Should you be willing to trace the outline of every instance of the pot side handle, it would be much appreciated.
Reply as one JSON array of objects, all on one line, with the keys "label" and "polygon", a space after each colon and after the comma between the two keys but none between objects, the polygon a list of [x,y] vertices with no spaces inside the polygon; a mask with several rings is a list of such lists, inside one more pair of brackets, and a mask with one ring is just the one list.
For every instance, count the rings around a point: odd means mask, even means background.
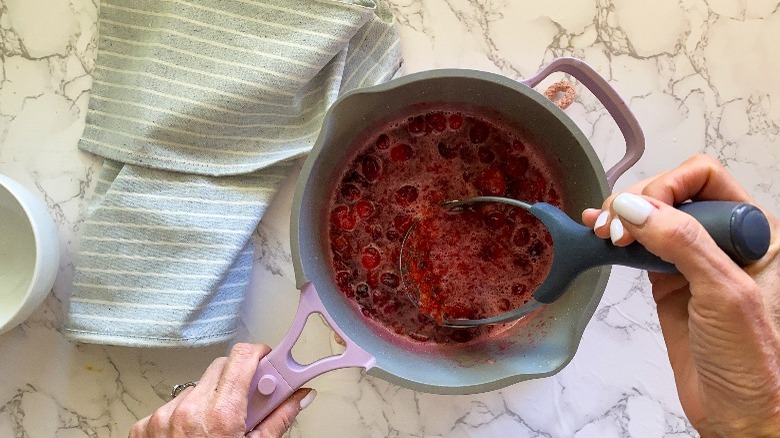
[{"label": "pot side handle", "polygon": [[549,75],[555,72],[567,73],[574,77],[584,85],[596,96],[616,122],[624,138],[626,145],[626,152],[622,159],[606,172],[606,178],[611,190],[617,179],[639,160],[645,150],[645,139],[639,123],[624,101],[606,80],[588,65],[579,59],[568,57],[562,57],[554,60],[545,66],[530,78],[526,79],[520,82],[533,88]]},{"label": "pot side handle", "polygon": [[[327,312],[319,297],[313,284],[309,281],[301,289],[301,298],[291,327],[277,347],[261,360],[250,385],[246,421],[246,432],[253,429],[296,390],[315,377],[329,371],[350,367],[360,367],[367,370],[373,367],[376,361],[374,357],[358,346],[338,327]],[[346,350],[340,355],[323,358],[308,365],[301,365],[292,356],[291,351],[301,334],[309,316],[314,313],[318,313],[324,317],[330,326],[346,342]]]}]

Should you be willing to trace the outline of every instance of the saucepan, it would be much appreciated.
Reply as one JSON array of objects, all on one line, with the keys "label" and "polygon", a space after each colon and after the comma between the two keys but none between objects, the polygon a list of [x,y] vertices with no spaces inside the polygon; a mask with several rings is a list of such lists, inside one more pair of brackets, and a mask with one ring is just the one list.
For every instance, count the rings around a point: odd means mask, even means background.
[{"label": "saucepan", "polygon": [[[644,138],[638,123],[624,102],[607,82],[581,60],[559,57],[530,78],[517,82],[496,74],[462,69],[444,69],[411,74],[378,86],[355,90],[340,97],[328,111],[320,135],[302,170],[294,198],[291,225],[293,259],[297,283],[301,291],[300,304],[292,326],[282,342],[261,361],[250,389],[247,430],[251,429],[295,390],[311,379],[327,371],[347,367],[362,367],[370,374],[407,388],[436,394],[469,394],[495,390],[521,381],[553,375],[567,365],[574,355],[586,325],[595,311],[605,289],[610,271],[609,267],[594,268],[580,275],[559,299],[520,321],[497,336],[464,345],[427,345],[381,330],[339,291],[330,268],[327,223],[332,192],[339,183],[340,173],[360,146],[362,137],[380,122],[420,105],[450,102],[500,114],[507,122],[520,126],[545,149],[544,154],[560,168],[568,216],[577,218],[584,208],[599,205],[609,195],[616,180],[639,159],[644,150]],[[601,102],[615,120],[627,144],[625,156],[606,172],[587,138],[569,117],[553,103],[532,88],[553,72],[569,73],[589,89]],[[347,345],[344,353],[303,366],[293,359],[291,352],[310,314],[320,313]]]}]

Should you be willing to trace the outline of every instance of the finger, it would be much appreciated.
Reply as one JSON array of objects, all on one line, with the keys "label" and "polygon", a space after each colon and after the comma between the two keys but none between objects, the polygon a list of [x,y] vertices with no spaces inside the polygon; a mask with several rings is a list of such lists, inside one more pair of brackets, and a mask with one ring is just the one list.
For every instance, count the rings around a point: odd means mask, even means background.
[{"label": "finger", "polygon": [[627,233],[619,220],[611,215],[609,210],[587,209],[582,214],[582,220],[585,226],[593,228],[596,235],[601,238],[605,239],[609,238],[617,246],[626,246],[634,241],[633,237],[628,231]]},{"label": "finger", "polygon": [[695,377],[689,376],[690,372],[694,367],[692,363],[689,332],[689,319],[688,304],[691,296],[688,290],[683,288],[666,294],[657,304],[657,312],[664,340],[677,385],[679,394],[692,393],[681,386],[694,384]]},{"label": "finger", "polygon": [[581,216],[582,222],[586,227],[593,228],[598,217],[602,211],[601,209],[593,208],[588,208],[583,211]]},{"label": "finger", "polygon": [[150,416],[146,417],[141,419],[136,422],[131,428],[129,432],[128,438],[147,438],[147,427]]},{"label": "finger", "polygon": [[214,393],[224,371],[227,361],[227,357],[219,357],[212,362],[198,381],[196,385],[193,389],[194,396],[208,395]]},{"label": "finger", "polygon": [[703,200],[718,200],[744,202],[753,202],[752,198],[747,192],[725,168],[715,159],[706,155],[698,155],[687,160],[678,167],[663,174],[647,184],[642,191],[643,195],[652,197],[670,205],[676,205],[690,199]]},{"label": "finger", "polygon": [[616,217],[611,210],[611,206],[613,201],[618,194],[619,193],[614,193],[606,198],[602,204],[601,208],[601,212],[596,219],[593,226],[595,235],[603,239],[610,239],[614,242],[620,239],[620,236],[617,229],[613,230],[613,222],[616,218]]},{"label": "finger", "polygon": [[630,231],[625,229],[622,221],[616,216],[609,222],[609,236],[611,241],[613,245],[621,247],[626,246],[634,242],[634,238]]},{"label": "finger", "polygon": [[593,226],[594,232],[597,236],[603,239],[606,239],[610,237],[609,225],[612,219],[611,212],[608,205],[605,210],[603,209],[594,222]]},{"label": "finger", "polygon": [[214,404],[217,408],[224,409],[226,413],[231,409],[241,409],[245,410],[247,405],[250,382],[259,364],[260,359],[270,352],[270,347],[260,344],[237,343],[231,350],[216,388]]},{"label": "finger", "polygon": [[191,387],[182,391],[179,395],[156,410],[148,417],[146,419],[146,424],[145,428],[147,437],[157,437],[168,436],[171,428],[171,417],[176,409],[184,398],[192,391]]},{"label": "finger", "polygon": [[615,246],[626,246],[634,241],[633,236],[628,232],[624,228],[619,220],[611,214],[609,210],[588,209],[582,212],[583,223],[587,226],[592,227],[597,236],[603,238],[610,238]]},{"label": "finger", "polygon": [[624,190],[624,192],[628,192],[638,194],[640,194],[645,187],[651,182],[665,174],[669,171],[664,171],[660,173],[646,178],[638,182],[631,185],[628,189]]},{"label": "finger", "polygon": [[276,438],[280,437],[289,429],[299,412],[309,406],[316,396],[316,390],[305,388],[301,388],[294,393],[270,414],[251,432],[247,436],[251,438]]}]

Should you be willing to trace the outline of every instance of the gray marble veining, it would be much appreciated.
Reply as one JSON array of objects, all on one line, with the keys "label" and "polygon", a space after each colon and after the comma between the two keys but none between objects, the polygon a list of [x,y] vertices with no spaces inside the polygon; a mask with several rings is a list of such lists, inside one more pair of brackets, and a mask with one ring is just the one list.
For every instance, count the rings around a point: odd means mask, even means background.
[{"label": "gray marble veining", "polygon": [[[707,152],[719,158],[763,205],[776,213],[780,211],[778,160],[780,156],[780,61],[775,52],[780,43],[780,3],[776,0],[659,0],[651,2],[612,0],[534,2],[523,0],[390,0],[404,41],[405,73],[441,67],[473,68],[500,73],[515,79],[527,76],[558,55],[584,58],[616,87],[639,118],[647,138],[646,156],[618,183],[618,189],[675,165],[694,153]],[[0,436],[61,437],[125,437],[131,424],[164,402],[172,384],[196,378],[213,358],[224,353],[225,346],[194,350],[145,350],[71,344],[59,334],[71,281],[81,216],[87,205],[99,162],[75,148],[83,128],[96,50],[97,0],[1,0],[0,11],[0,171],[21,182],[44,199],[59,227],[63,253],[61,268],[54,292],[28,321],[0,338]],[[519,384],[491,393],[468,396],[442,396],[418,393],[348,369],[322,376],[312,383],[320,393],[313,405],[301,414],[288,436],[413,437],[521,436],[526,437],[686,437],[695,435],[680,408],[645,274],[618,268],[571,364],[555,377]],[[297,301],[290,256],[289,217],[295,173],[287,179],[256,232],[256,268],[239,339],[275,344],[285,332]],[[566,111],[588,136],[605,164],[617,162],[623,151],[622,138],[608,115],[588,92],[578,87],[578,101]],[[316,323],[307,328],[295,351],[302,359],[322,357],[339,349],[324,326]]]}]

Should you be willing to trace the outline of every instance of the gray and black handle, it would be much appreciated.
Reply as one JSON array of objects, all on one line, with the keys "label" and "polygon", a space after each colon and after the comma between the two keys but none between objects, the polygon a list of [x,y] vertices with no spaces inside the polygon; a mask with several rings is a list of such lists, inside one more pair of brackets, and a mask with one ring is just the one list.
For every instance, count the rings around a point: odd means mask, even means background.
[{"label": "gray and black handle", "polygon": [[[529,211],[543,222],[552,236],[554,244],[554,257],[550,272],[543,285],[535,291],[534,298],[541,303],[550,303],[558,299],[565,291],[569,282],[582,272],[595,266],[614,265],[628,266],[655,272],[673,273],[678,272],[674,265],[663,260],[650,252],[637,242],[624,247],[616,247],[608,240],[602,239],[595,235],[592,229],[577,223],[560,210],[547,203],[537,203],[532,205]],[[741,267],[758,260],[766,254],[770,243],[770,228],[766,216],[755,206],[745,203],[721,201],[698,201],[678,205],[678,209],[694,217],[712,237],[718,246]]]}]

